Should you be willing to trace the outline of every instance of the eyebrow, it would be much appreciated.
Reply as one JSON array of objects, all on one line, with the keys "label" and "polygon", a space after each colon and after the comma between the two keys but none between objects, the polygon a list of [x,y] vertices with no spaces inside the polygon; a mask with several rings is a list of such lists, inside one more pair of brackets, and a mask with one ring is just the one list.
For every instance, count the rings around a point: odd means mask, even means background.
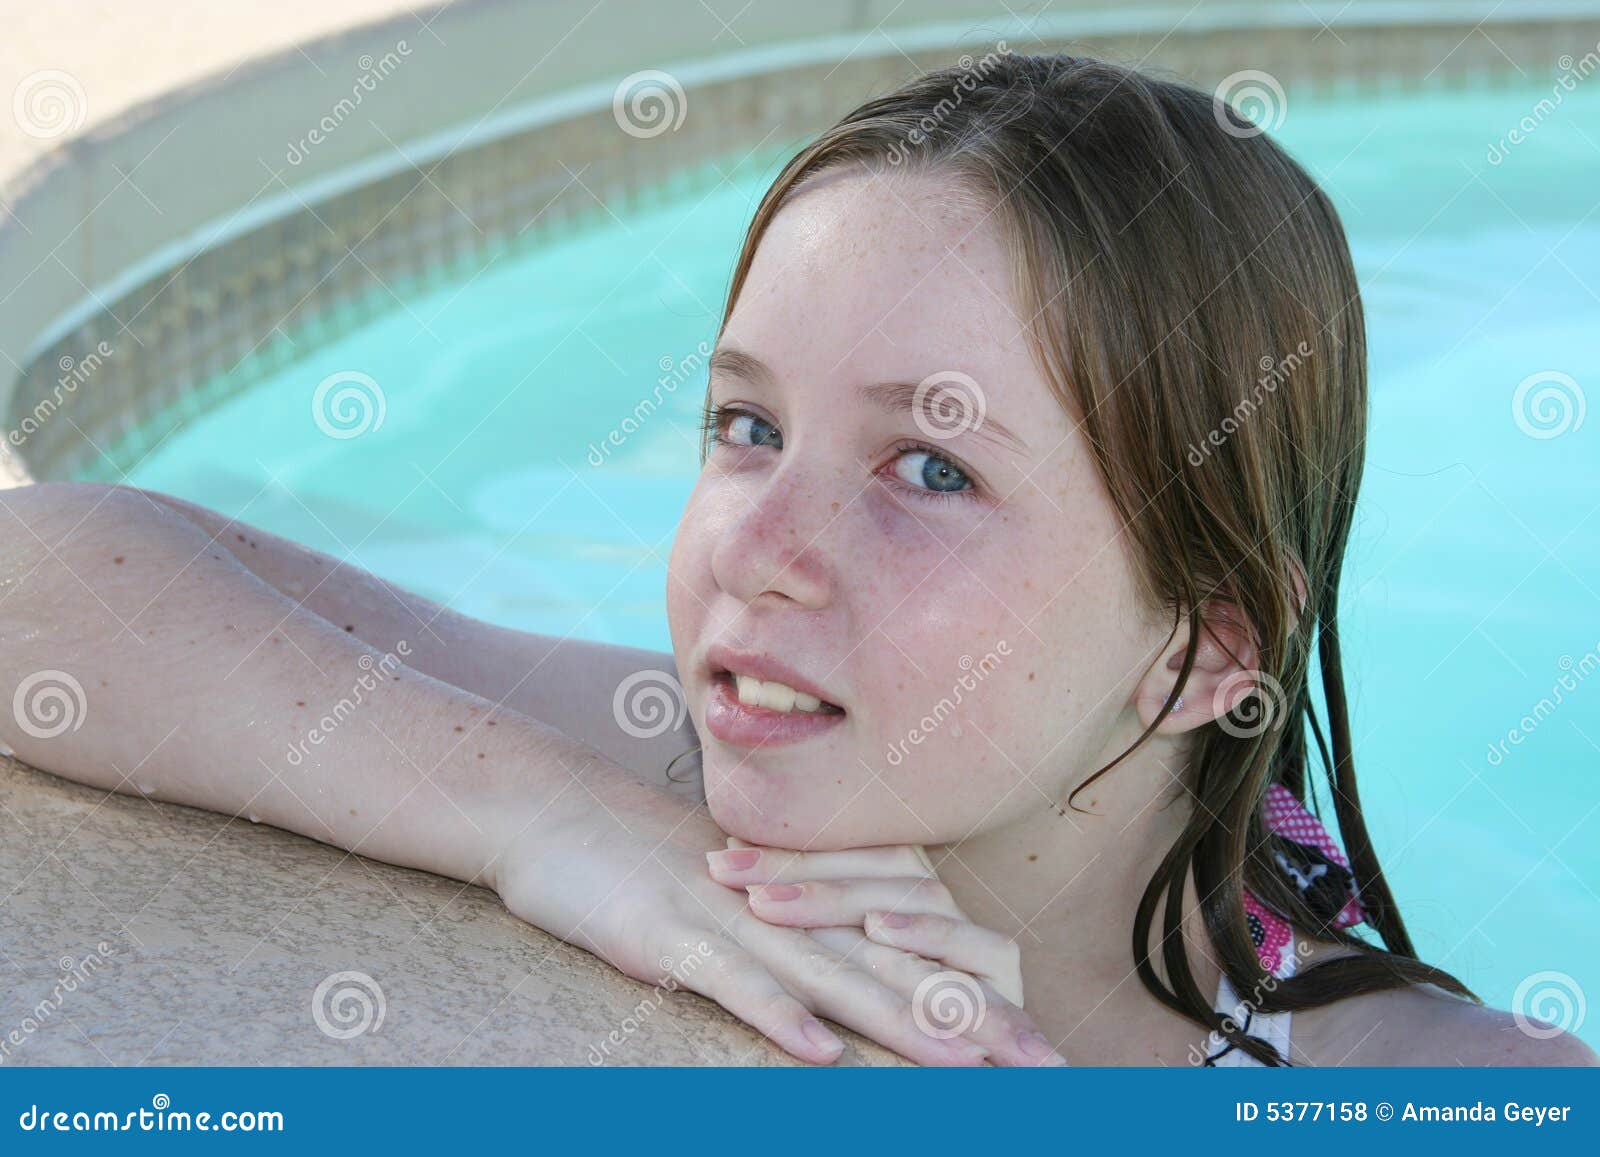
[{"label": "eyebrow", "polygon": [[[767,365],[753,355],[733,347],[718,346],[708,362],[712,375],[719,373],[738,378],[758,387],[775,388],[776,378]],[[859,386],[856,393],[865,401],[890,414],[910,413],[917,411],[920,383],[889,381]],[[981,423],[964,431],[998,444],[1005,445],[1024,455],[1031,453],[1026,442],[1002,423],[985,412]],[[940,422],[937,406],[937,391],[923,391],[920,408],[937,429]]]}]

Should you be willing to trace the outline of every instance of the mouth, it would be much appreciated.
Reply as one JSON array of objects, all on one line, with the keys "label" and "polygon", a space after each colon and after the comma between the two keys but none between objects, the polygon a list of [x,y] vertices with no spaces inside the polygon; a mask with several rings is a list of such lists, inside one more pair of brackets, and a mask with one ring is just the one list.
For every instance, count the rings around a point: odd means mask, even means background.
[{"label": "mouth", "polygon": [[708,657],[711,692],[707,706],[707,729],[718,739],[737,746],[772,746],[800,742],[825,734],[843,722],[848,713],[845,708],[821,695],[821,688],[764,655],[736,653],[715,647]]}]

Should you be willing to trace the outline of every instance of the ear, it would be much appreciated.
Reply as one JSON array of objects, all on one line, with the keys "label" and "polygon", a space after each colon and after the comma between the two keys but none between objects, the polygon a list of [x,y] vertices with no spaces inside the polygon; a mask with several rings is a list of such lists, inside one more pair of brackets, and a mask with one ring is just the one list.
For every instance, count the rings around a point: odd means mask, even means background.
[{"label": "ear", "polygon": [[1157,734],[1178,734],[1193,730],[1227,714],[1255,688],[1259,654],[1254,632],[1233,603],[1214,599],[1203,606],[1201,630],[1193,665],[1180,693],[1176,684],[1182,667],[1190,635],[1189,619],[1185,618],[1135,691],[1134,702],[1142,727],[1149,728],[1171,697],[1181,693],[1182,704],[1164,718]]}]

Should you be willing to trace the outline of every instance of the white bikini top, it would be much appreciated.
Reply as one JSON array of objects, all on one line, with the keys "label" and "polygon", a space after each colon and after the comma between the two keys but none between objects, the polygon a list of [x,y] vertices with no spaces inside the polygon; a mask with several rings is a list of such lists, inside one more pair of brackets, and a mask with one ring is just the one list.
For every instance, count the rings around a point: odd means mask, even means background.
[{"label": "white bikini top", "polygon": [[[1271,1045],[1282,1057],[1290,1057],[1291,1011],[1261,1012],[1240,999],[1225,974],[1220,979],[1215,1009],[1220,1014],[1230,1018],[1247,1034],[1261,1038]],[[1261,1061],[1214,1033],[1208,1040],[1217,1042],[1204,1063],[1208,1067],[1267,1067]],[[1295,974],[1296,960],[1294,953],[1285,952],[1282,956],[1282,964],[1275,976],[1285,980]]]}]

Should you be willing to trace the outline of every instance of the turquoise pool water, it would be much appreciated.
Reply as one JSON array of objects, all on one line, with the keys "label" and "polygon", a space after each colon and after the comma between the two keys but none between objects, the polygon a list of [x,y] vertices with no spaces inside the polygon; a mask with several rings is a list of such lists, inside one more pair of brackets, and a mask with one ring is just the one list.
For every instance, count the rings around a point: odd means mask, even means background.
[{"label": "turquoise pool water", "polygon": [[[1493,163],[1491,152],[1551,88],[1292,101],[1278,134],[1335,195],[1351,236],[1369,318],[1373,391],[1370,455],[1345,608],[1360,775],[1375,837],[1423,957],[1460,975],[1489,1002],[1558,1021],[1600,1045],[1600,1010],[1578,1024],[1579,1002],[1600,994],[1600,577],[1600,417],[1579,418],[1600,384],[1600,83],[1591,80]],[[758,173],[492,265],[469,281],[443,285],[292,365],[170,439],[133,472],[132,481],[206,503],[361,564],[468,613],[535,630],[669,649],[662,591],[671,535],[697,468],[694,421],[704,374],[677,381],[680,366],[711,336],[738,240],[764,182]],[[313,393],[330,374],[365,373],[383,394],[383,421],[356,438],[331,438],[313,418]],[[589,459],[666,377],[661,410],[593,466]],[[1519,418],[1513,398],[1531,377]]]}]

